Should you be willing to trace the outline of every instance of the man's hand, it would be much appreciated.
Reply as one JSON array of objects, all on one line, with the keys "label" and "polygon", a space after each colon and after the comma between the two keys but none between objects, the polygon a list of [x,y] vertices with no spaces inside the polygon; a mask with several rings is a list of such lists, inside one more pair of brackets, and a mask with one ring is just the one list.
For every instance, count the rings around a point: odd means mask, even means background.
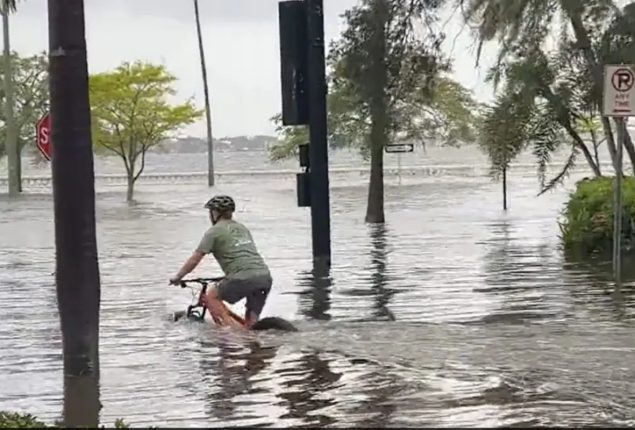
[{"label": "man's hand", "polygon": [[179,285],[181,280],[181,278],[177,276],[175,276],[169,280],[169,284],[172,285]]}]

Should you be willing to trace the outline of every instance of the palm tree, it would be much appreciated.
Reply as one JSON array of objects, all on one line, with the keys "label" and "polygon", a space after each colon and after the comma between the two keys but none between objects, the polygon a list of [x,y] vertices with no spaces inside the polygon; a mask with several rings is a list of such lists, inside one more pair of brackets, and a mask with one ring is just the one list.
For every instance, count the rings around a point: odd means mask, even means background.
[{"label": "palm tree", "polygon": [[49,38],[49,86],[50,90],[51,138],[54,143],[52,162],[56,253],[56,286],[63,344],[64,384],[65,388],[64,419],[67,427],[97,427],[98,412],[100,275],[99,271],[95,227],[95,205],[94,174],[89,97],[83,0],[48,0]]},{"label": "palm tree", "polygon": [[6,132],[5,148],[7,153],[8,171],[9,196],[16,196],[21,192],[20,167],[20,160],[18,144],[18,134],[14,116],[14,88],[10,47],[9,14],[16,10],[16,0],[2,0],[0,13],[2,14],[3,28],[3,51],[5,64],[4,67],[5,73],[4,77]]},{"label": "palm tree", "polygon": [[214,185],[214,166],[213,143],[211,115],[209,96],[208,83],[202,36],[199,12],[198,0],[194,0],[195,16],[198,38],[199,49],[203,82],[204,88],[204,93],[206,117],[207,135],[208,159],[208,184],[210,187]]},{"label": "palm tree", "polygon": [[[580,135],[583,130],[575,119],[583,116],[583,111],[588,107],[587,90],[579,81],[580,71],[560,56],[549,57],[540,50],[527,51],[523,58],[503,63],[492,75],[504,76],[504,88],[497,96],[495,104],[484,112],[479,142],[489,157],[492,165],[492,172],[495,177],[505,172],[512,160],[524,150],[531,147],[538,162],[538,175],[543,192],[550,189],[563,179],[570,168],[574,166],[578,154],[582,153],[588,165],[596,177],[601,175],[599,162]],[[571,153],[562,171],[546,184],[546,172],[552,153],[570,141]]]},{"label": "palm tree", "polygon": [[[500,66],[505,60],[518,54],[526,48],[543,49],[549,37],[554,35],[556,25],[563,25],[559,37],[559,52],[569,51],[581,59],[585,66],[583,72],[590,84],[589,93],[594,109],[600,112],[602,108],[603,69],[597,42],[607,36],[601,24],[617,20],[623,12],[610,0],[456,0],[464,9],[464,17],[466,21],[477,21],[478,58],[484,43],[497,38],[501,46],[499,52],[497,65]],[[615,166],[616,160],[616,148],[611,123],[605,116],[601,120],[609,153]],[[625,145],[635,170],[635,148],[628,138]]]}]

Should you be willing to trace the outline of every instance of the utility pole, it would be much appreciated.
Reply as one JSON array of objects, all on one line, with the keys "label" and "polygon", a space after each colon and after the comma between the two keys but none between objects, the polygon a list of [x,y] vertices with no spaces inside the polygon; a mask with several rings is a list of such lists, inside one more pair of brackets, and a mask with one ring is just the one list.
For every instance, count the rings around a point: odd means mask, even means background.
[{"label": "utility pole", "polygon": [[209,97],[208,81],[202,36],[198,0],[194,0],[195,16],[197,29],[199,50],[202,74],[204,90],[204,97],[206,116],[207,139],[208,159],[208,186],[214,186],[215,182],[214,173],[214,165],[213,142],[211,112]]},{"label": "utility pole", "polygon": [[307,44],[306,51],[307,73],[307,93],[310,136],[309,154],[310,158],[311,221],[312,225],[313,253],[314,265],[324,267],[331,267],[330,214],[328,155],[327,130],[327,87],[325,73],[325,52],[324,31],[323,0],[305,0],[306,6],[306,24]]},{"label": "utility pole", "polygon": [[21,191],[19,148],[18,147],[18,138],[14,114],[14,96],[13,73],[10,45],[9,16],[10,10],[7,0],[2,0],[3,42],[4,68],[5,113],[6,134],[5,149],[6,147],[8,170],[8,187],[9,196],[16,197]]},{"label": "utility pole", "polygon": [[51,117],[51,139],[55,144],[52,156],[52,170],[55,228],[57,297],[62,333],[64,381],[64,419],[66,427],[94,427],[98,426],[99,396],[99,332],[100,278],[95,229],[95,208],[94,167],[88,87],[88,77],[83,0],[48,0],[50,113]]}]

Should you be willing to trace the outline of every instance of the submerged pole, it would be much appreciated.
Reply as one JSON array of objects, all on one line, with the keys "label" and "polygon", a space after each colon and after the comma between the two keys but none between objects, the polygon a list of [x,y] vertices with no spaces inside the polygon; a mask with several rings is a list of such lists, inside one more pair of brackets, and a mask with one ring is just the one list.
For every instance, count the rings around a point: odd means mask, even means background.
[{"label": "submerged pole", "polygon": [[621,245],[622,231],[623,195],[622,191],[623,149],[624,141],[626,133],[626,122],[624,118],[619,118],[617,121],[618,125],[617,130],[617,143],[618,141],[616,156],[617,160],[615,172],[614,191],[614,215],[613,238],[613,263],[614,277],[617,289],[621,289],[621,271],[622,249]]},{"label": "submerged pole", "polygon": [[326,105],[327,87],[325,73],[324,19],[323,14],[323,0],[306,0],[307,60],[307,71],[310,141],[309,150],[310,160],[311,215],[312,229],[313,255],[314,263],[331,267],[330,216],[327,128],[327,112]]},{"label": "submerged pole", "polygon": [[503,199],[503,208],[506,212],[507,210],[507,169],[505,166],[503,169],[502,175],[503,175],[502,179]]}]

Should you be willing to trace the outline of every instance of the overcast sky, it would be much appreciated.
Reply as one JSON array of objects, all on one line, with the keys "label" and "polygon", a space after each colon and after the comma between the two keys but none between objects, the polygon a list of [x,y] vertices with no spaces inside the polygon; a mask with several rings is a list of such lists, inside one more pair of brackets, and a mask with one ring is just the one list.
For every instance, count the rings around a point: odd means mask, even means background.
[{"label": "overcast sky", "polygon": [[[211,96],[213,132],[216,137],[238,135],[273,134],[273,127],[269,118],[281,110],[280,92],[277,0],[199,0]],[[89,72],[101,72],[112,68],[124,61],[145,60],[163,64],[178,77],[178,97],[183,100],[193,96],[198,106],[203,107],[203,93],[192,0],[85,0]],[[473,91],[479,101],[491,98],[491,89],[482,83],[488,62],[477,70],[474,59],[474,44],[466,28],[461,32],[463,26],[456,14],[444,27],[448,37],[444,49],[455,57],[454,78]],[[10,26],[12,49],[24,56],[48,50],[47,0],[25,0],[19,3],[19,10],[12,18]],[[358,0],[324,0],[326,40],[337,38],[343,28],[342,12],[356,4]],[[205,136],[204,120],[183,131],[188,134]]]}]

